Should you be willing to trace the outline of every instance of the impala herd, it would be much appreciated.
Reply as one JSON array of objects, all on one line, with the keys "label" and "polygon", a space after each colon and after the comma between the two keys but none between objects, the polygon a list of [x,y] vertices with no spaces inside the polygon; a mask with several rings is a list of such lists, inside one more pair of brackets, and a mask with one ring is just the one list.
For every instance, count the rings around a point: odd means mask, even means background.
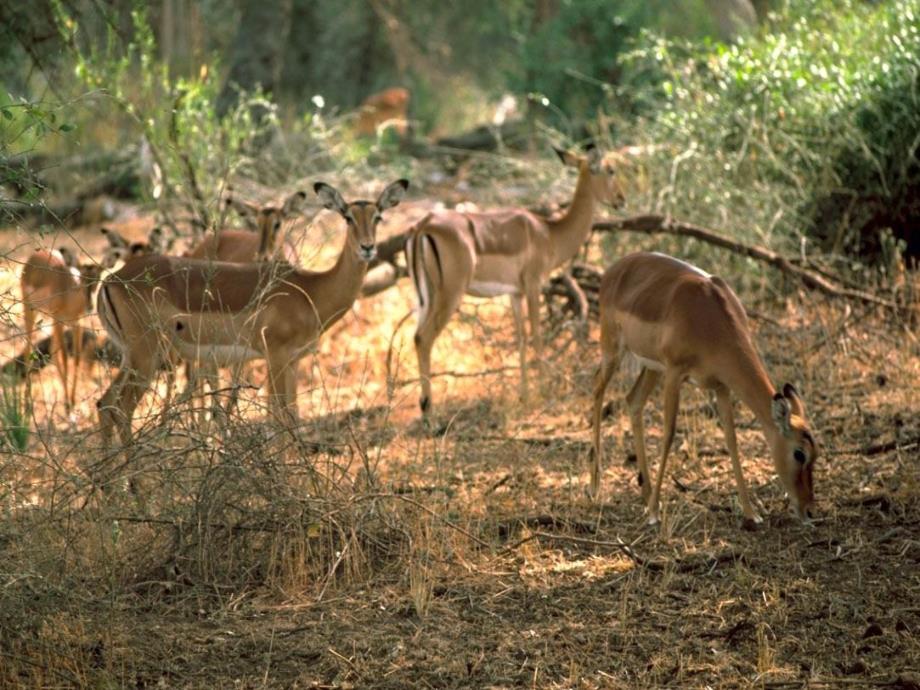
[{"label": "impala herd", "polygon": [[[161,369],[173,373],[181,360],[189,364],[189,387],[199,369],[213,382],[217,368],[262,358],[266,362],[269,406],[274,420],[287,424],[297,422],[297,370],[300,359],[315,347],[322,334],[352,308],[377,249],[376,230],[384,212],[400,203],[410,184],[401,178],[385,187],[376,200],[347,201],[335,188],[319,181],[313,188],[323,207],[339,214],[347,227],[340,254],[331,269],[315,272],[298,267],[294,248],[279,234],[284,219],[299,213],[308,195],[300,190],[277,205],[256,206],[227,193],[223,202],[247,220],[251,230],[218,230],[181,256],[171,255],[161,230],[154,228],[146,242],[128,243],[116,232],[104,230],[110,245],[101,264],[79,266],[65,250],[35,251],[22,266],[21,283],[25,332],[31,343],[37,312],[47,316],[52,325],[52,359],[61,377],[68,411],[74,404],[82,338],[80,318],[91,311],[95,288],[99,320],[123,356],[119,373],[97,403],[103,446],[108,448],[116,429],[123,447],[131,445],[133,412]],[[811,519],[814,500],[812,474],[819,450],[797,390],[788,383],[778,389],[771,383],[749,331],[744,307],[726,282],[678,259],[656,253],[635,253],[618,260],[604,272],[599,290],[601,363],[594,385],[589,495],[600,500],[603,451],[601,423],[606,388],[625,350],[639,362],[640,373],[626,397],[648,522],[658,523],[662,482],[675,429],[681,384],[689,379],[714,392],[745,520],[759,522],[743,476],[735,433],[732,393],[751,409],[765,434],[776,472],[800,520]],[[480,212],[442,211],[431,213],[410,228],[405,248],[408,269],[417,297],[418,324],[414,339],[421,384],[420,406],[424,420],[431,414],[431,353],[434,341],[460,306],[463,296],[509,296],[519,350],[521,397],[529,398],[524,309],[537,365],[541,363],[540,288],[552,270],[571,260],[588,239],[597,204],[620,207],[625,197],[614,167],[597,148],[588,147],[584,155],[556,150],[563,162],[579,171],[574,196],[562,216],[552,221],[519,207]],[[663,384],[664,424],[657,480],[651,481],[645,448],[643,406],[660,380]],[[72,328],[75,360],[69,367],[63,326]],[[103,268],[122,267],[100,280]]]}]

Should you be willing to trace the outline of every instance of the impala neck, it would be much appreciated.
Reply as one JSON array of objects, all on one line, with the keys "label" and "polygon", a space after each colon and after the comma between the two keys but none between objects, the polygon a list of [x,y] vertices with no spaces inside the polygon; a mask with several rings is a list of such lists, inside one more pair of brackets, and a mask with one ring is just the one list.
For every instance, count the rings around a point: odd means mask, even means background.
[{"label": "impala neck", "polygon": [[772,410],[772,401],[776,390],[765,370],[762,362],[752,344],[748,343],[740,350],[738,359],[734,364],[732,376],[726,377],[726,382],[732,390],[753,413],[760,424],[768,441],[772,445],[773,439],[779,432],[773,419]]},{"label": "impala neck", "polygon": [[591,184],[591,172],[586,164],[579,171],[579,175],[572,202],[563,217],[548,223],[553,250],[553,265],[557,266],[573,258],[587,238],[591,230],[596,201]]},{"label": "impala neck", "polygon": [[320,275],[313,274],[314,279],[318,277],[322,285],[321,296],[317,297],[315,305],[322,323],[326,327],[343,315],[353,304],[359,295],[368,264],[358,258],[350,232],[349,233],[335,265]]}]

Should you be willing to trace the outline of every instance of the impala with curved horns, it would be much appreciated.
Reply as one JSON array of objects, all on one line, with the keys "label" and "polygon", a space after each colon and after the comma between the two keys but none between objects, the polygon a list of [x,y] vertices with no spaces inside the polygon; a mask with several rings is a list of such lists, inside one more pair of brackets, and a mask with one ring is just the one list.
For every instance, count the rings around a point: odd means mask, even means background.
[{"label": "impala with curved horns", "polygon": [[[299,212],[307,196],[305,191],[300,190],[290,195],[281,203],[256,204],[236,198],[232,189],[228,189],[224,202],[226,206],[235,209],[249,226],[251,230],[221,229],[214,232],[184,255],[189,258],[245,263],[269,259],[278,247],[280,230],[285,219]],[[291,264],[299,264],[299,257],[295,247],[283,238],[280,250],[283,258]]]},{"label": "impala with curved horns", "polygon": [[[98,282],[102,269],[100,265],[92,263],[78,266],[72,254],[64,248],[55,250],[39,250],[32,253],[24,264],[20,279],[25,333],[28,341],[25,357],[27,363],[32,356],[32,335],[38,313],[47,315],[52,323],[50,354],[60,377],[65,396],[65,407],[70,412],[76,401],[76,391],[81,361],[83,342],[83,332],[80,320],[92,310],[92,294]],[[64,332],[65,326],[69,326],[72,334],[74,367],[72,378],[69,371],[68,356]]]},{"label": "impala with curved horns", "polygon": [[[731,394],[737,395],[752,411],[762,427],[772,455],[775,468],[799,519],[809,519],[814,501],[813,470],[819,449],[806,418],[804,404],[793,386],[787,383],[778,392],[769,379],[749,331],[744,307],[726,282],[678,259],[656,253],[634,253],[616,262],[603,275],[599,291],[602,359],[594,390],[591,492],[595,499],[599,495],[602,455],[600,426],[604,394],[624,348],[636,356],[641,366],[639,377],[626,395],[649,524],[658,523],[661,486],[674,434],[681,383],[689,378],[714,392],[744,517],[752,522],[761,522],[751,503],[738,455]],[[649,394],[663,378],[664,422],[660,466],[654,487],[649,480],[644,438],[643,408]]]},{"label": "impala with curved horns", "polygon": [[480,297],[509,296],[515,324],[520,359],[522,399],[527,399],[528,388],[523,308],[522,301],[526,299],[531,341],[539,363],[542,356],[540,324],[540,294],[542,283],[553,269],[573,258],[590,235],[596,203],[601,202],[618,208],[625,200],[613,165],[591,144],[583,156],[565,150],[555,149],[563,163],[578,170],[578,178],[572,202],[563,217],[551,221],[522,208],[515,208],[473,213],[446,211],[430,214],[412,229],[406,243],[407,263],[418,300],[418,323],[415,338],[422,392],[419,405],[424,416],[431,408],[431,351],[435,340],[459,306],[465,293]]},{"label": "impala with curved horns", "polygon": [[377,200],[346,203],[339,191],[320,181],[313,186],[325,208],[338,212],[347,222],[346,239],[335,266],[320,272],[302,270],[285,263],[237,264],[158,256],[143,257],[130,262],[102,283],[98,313],[110,337],[119,345],[125,359],[115,380],[98,402],[103,443],[109,445],[113,428],[117,426],[123,444],[130,444],[132,415],[143,393],[147,391],[158,367],[176,360],[172,355],[195,361],[204,359],[225,365],[262,357],[267,363],[270,407],[277,421],[296,421],[296,370],[300,359],[316,344],[320,336],[349,310],[360,292],[368,263],[376,254],[376,231],[382,212],[400,203],[408,187],[407,180],[397,180],[385,188]]}]

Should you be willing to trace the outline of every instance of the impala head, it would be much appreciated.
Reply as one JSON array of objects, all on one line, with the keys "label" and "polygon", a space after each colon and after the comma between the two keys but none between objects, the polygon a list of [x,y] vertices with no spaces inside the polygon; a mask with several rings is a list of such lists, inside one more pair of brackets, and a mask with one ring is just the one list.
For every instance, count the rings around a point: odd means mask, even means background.
[{"label": "impala head", "polygon": [[783,386],[782,392],[775,393],[772,404],[772,414],[778,433],[773,436],[772,447],[775,466],[782,482],[792,500],[793,507],[799,519],[806,520],[812,517],[812,507],[814,502],[813,469],[819,453],[819,449],[807,421],[803,402],[794,387],[788,383]]},{"label": "impala head", "polygon": [[109,242],[109,246],[104,253],[101,265],[106,268],[112,268],[120,261],[126,261],[131,258],[151,254],[162,254],[169,250],[169,243],[161,226],[155,226],[149,233],[146,241],[140,241],[130,242],[115,230],[105,227],[99,229]]},{"label": "impala head", "polygon": [[275,204],[259,205],[236,198],[232,188],[228,186],[224,202],[228,208],[233,208],[244,220],[251,229],[259,234],[261,238],[260,253],[274,248],[284,220],[300,212],[308,194],[304,190],[299,190],[288,197],[279,205]]},{"label": "impala head", "polygon": [[376,255],[376,228],[382,217],[382,212],[399,204],[403,198],[409,185],[407,180],[399,179],[386,187],[375,202],[361,200],[347,204],[341,194],[334,188],[323,182],[315,183],[314,188],[324,207],[337,212],[344,218],[348,226],[348,243],[356,252],[361,261],[370,262]]},{"label": "impala head", "polygon": [[577,154],[565,149],[553,148],[565,165],[578,169],[580,174],[586,174],[590,175],[591,190],[595,199],[614,208],[620,208],[625,202],[625,197],[623,189],[619,182],[616,169],[612,162],[605,157],[602,151],[593,144],[587,144],[584,154]]}]

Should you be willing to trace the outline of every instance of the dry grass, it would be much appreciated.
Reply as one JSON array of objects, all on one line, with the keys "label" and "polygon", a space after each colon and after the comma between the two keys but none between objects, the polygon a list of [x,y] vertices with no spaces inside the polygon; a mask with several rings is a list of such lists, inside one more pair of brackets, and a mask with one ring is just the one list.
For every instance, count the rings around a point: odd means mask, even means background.
[{"label": "dry grass", "polygon": [[[407,284],[361,303],[301,366],[301,405],[305,422],[297,436],[262,423],[260,394],[247,391],[240,416],[201,428],[180,405],[161,424],[158,395],[149,396],[130,461],[101,455],[91,405],[113,373],[97,367],[82,387],[79,415],[67,420],[53,371],[33,380],[35,429],[26,454],[0,454],[0,687],[312,687],[757,688],[916,687],[920,679],[920,485],[917,447],[882,449],[920,436],[920,358],[915,340],[875,316],[794,292],[778,300],[768,282],[743,296],[766,319],[754,320],[758,340],[774,378],[798,382],[826,450],[816,476],[821,518],[808,528],[792,520],[767,458],[765,445],[748,412],[741,413],[739,441],[752,491],[767,517],[761,530],[743,531],[726,452],[708,396],[687,387],[661,530],[645,528],[633,466],[622,462],[630,446],[625,416],[615,415],[605,423],[611,463],[604,473],[605,502],[595,507],[585,497],[589,393],[597,349],[559,330],[534,405],[521,407],[510,318],[504,305],[470,302],[435,346],[435,370],[456,373],[435,379],[438,435],[425,433],[417,423],[411,324],[392,334],[411,303]],[[140,479],[146,493],[141,504],[115,481],[105,495],[94,492],[82,469],[90,465]],[[13,320],[5,326],[5,356],[22,345]],[[650,447],[656,449],[661,415],[649,406]],[[391,230],[424,209],[411,206],[391,220]],[[388,385],[385,359],[392,342],[395,366]],[[621,376],[611,394],[616,401],[628,383]],[[9,269],[1,288],[12,289],[15,270]]]}]

